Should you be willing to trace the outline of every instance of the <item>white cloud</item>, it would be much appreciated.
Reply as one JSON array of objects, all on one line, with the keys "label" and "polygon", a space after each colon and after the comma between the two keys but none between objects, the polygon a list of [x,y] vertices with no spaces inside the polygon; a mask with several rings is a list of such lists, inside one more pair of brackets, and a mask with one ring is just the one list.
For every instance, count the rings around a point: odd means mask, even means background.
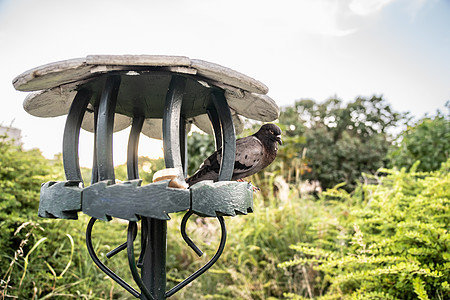
[{"label": "white cloud", "polygon": [[[257,14],[268,20],[270,25],[284,29],[290,28],[298,34],[318,35],[327,36],[344,36],[353,33],[354,29],[341,28],[338,22],[344,12],[347,8],[340,1],[332,0],[295,0],[293,1],[284,1],[280,2],[266,1],[258,2],[258,6],[261,12],[256,11]],[[272,13],[267,14],[267,10]]]},{"label": "white cloud", "polygon": [[354,13],[358,15],[365,16],[375,13],[379,11],[389,4],[395,0],[352,0],[350,4],[349,5],[350,10]]}]

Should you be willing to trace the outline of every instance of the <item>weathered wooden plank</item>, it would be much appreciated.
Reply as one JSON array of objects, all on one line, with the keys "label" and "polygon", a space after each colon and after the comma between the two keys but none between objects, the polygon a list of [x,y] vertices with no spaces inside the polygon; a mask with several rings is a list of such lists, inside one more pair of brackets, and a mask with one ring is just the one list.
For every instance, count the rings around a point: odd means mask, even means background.
[{"label": "weathered wooden plank", "polygon": [[238,94],[229,92],[228,90],[225,90],[225,96],[229,105],[231,109],[235,111],[239,114],[245,117],[252,119],[259,120],[265,122],[270,122],[278,119],[280,111],[278,106],[273,99],[268,96],[254,93],[244,92],[242,97]]},{"label": "weathered wooden plank", "polygon": [[190,187],[190,189],[192,200],[192,205],[191,209],[198,214],[205,217],[215,217],[219,215],[234,216],[237,214],[246,214],[253,211],[253,193],[252,184],[245,182],[223,181],[218,182],[206,181],[202,181]]},{"label": "weathered wooden plank", "polygon": [[90,72],[91,66],[86,65],[86,58],[75,58],[77,59],[72,59],[61,61],[51,63],[31,69],[19,75],[13,79],[13,84],[16,89],[20,91],[34,91],[52,88],[62,84],[78,81],[93,76]]},{"label": "weathered wooden plank", "polygon": [[197,69],[197,74],[213,80],[218,82],[222,82],[231,86],[243,89],[247,91],[262,94],[267,94],[268,90],[267,86],[255,79],[226,67],[213,63],[197,59],[191,59],[191,67]]},{"label": "weathered wooden plank", "polygon": [[38,214],[39,217],[48,218],[77,219],[77,212],[81,210],[81,194],[83,189],[80,186],[80,182],[73,181],[59,182],[50,181],[41,186],[40,199]]},{"label": "weathered wooden plank", "polygon": [[139,216],[151,217],[161,220],[169,220],[168,214],[186,210],[190,208],[196,213],[205,217],[216,217],[217,215],[234,216],[238,214],[246,214],[253,211],[253,192],[252,185],[245,182],[223,181],[214,183],[210,181],[203,181],[194,185],[188,190],[168,187],[169,180],[161,181],[140,187],[141,180],[134,180],[110,185],[108,181],[101,181],[83,189],[78,182],[48,182],[41,187],[41,195],[38,216],[48,218],[77,219],[77,212],[82,210],[87,215],[107,221],[112,217],[120,218],[130,221],[137,221]]},{"label": "weathered wooden plank", "polygon": [[183,56],[154,55],[88,55],[86,58],[86,63],[89,65],[108,65],[131,66],[181,66],[190,67],[190,58]]},{"label": "weathered wooden plank", "polygon": [[189,209],[190,205],[190,195],[189,190],[183,189],[177,189],[168,187],[169,180],[161,181],[143,186],[140,186],[142,180],[133,180],[108,186],[108,181],[102,181],[85,188],[83,191],[82,202],[82,212],[98,219],[107,220],[111,217],[121,218],[130,221],[138,221],[138,215],[162,220],[166,220],[170,219],[168,214]]},{"label": "weathered wooden plank", "polygon": [[[28,94],[23,103],[24,110],[33,116],[42,117],[56,117],[68,114],[71,105],[77,92],[78,85],[81,85],[87,81],[83,81],[77,84],[66,84],[50,90],[35,92]],[[114,132],[120,131],[130,126],[132,122],[132,118],[121,114],[116,113],[114,119]],[[82,124],[83,129],[90,132],[94,132],[94,116],[93,111],[88,109],[85,113]]]},{"label": "weathered wooden plank", "polygon": [[[203,90],[210,90],[213,86],[225,90],[225,96],[229,102],[230,107],[238,114],[249,118],[266,122],[275,120],[278,116],[279,110],[274,101],[269,97],[264,95],[268,90],[266,86],[257,80],[228,68],[212,63],[180,56],[126,55],[96,55],[83,58],[57,62],[32,69],[16,77],[13,81],[16,89],[24,91],[31,91],[44,90],[39,93],[28,97],[24,103],[25,110],[33,115],[43,117],[51,117],[66,114],[72,102],[77,88],[89,82],[100,80],[103,74],[114,72],[120,72],[125,76],[134,77],[127,94],[131,91],[138,91],[142,88],[151,84],[150,93],[146,89],[144,98],[145,102],[151,101],[153,106],[157,103],[153,100],[165,97],[158,94],[162,91],[166,91],[166,80],[158,81],[153,77],[147,82],[146,74],[162,72],[169,74],[178,74],[191,77],[196,82],[202,84],[204,88],[200,89],[191,84],[185,99],[201,105],[202,99],[208,96]],[[195,114],[186,117],[192,117],[206,113],[206,111],[198,111],[196,106]],[[146,117],[154,118],[159,116],[151,115]],[[192,90],[195,94],[188,94]],[[137,98],[130,94],[131,98]],[[160,83],[161,88],[157,88]]]}]

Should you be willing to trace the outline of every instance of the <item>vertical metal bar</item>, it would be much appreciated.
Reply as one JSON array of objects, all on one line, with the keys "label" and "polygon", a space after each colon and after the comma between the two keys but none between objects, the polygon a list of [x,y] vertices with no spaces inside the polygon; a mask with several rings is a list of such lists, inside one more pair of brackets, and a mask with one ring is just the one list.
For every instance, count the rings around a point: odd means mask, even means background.
[{"label": "vertical metal bar", "polygon": [[222,146],[222,156],[221,167],[219,173],[219,181],[227,181],[231,180],[233,174],[235,158],[236,146],[236,140],[234,124],[233,124],[231,112],[230,110],[223,92],[216,91],[211,94],[212,99],[215,107],[219,116],[221,126],[222,138],[223,145]]},{"label": "vertical metal bar", "polygon": [[[166,279],[166,249],[167,221],[150,218],[147,218],[147,222],[142,222],[142,226],[147,226],[148,237],[146,249],[143,259],[143,265],[141,271],[141,275],[144,286],[149,290],[154,299],[165,299]],[[150,300],[143,294],[141,294],[141,299]]]},{"label": "vertical metal bar", "polygon": [[132,126],[129,137],[127,153],[127,172],[129,180],[137,179],[139,178],[138,163],[138,147],[140,134],[144,121],[144,116],[140,116],[135,118],[134,116]]},{"label": "vertical metal bar", "polygon": [[222,146],[222,133],[220,121],[219,116],[215,107],[213,107],[209,109],[208,108],[207,113],[213,128],[216,146],[216,150],[220,149]]},{"label": "vertical metal bar", "polygon": [[94,110],[94,139],[93,160],[91,176],[91,185],[97,183],[98,181],[98,175],[97,156],[97,127],[98,109],[98,105],[95,105]]},{"label": "vertical metal bar", "polygon": [[109,75],[106,80],[106,82],[100,99],[97,128],[97,135],[96,139],[97,143],[97,163],[100,181],[106,180],[110,180],[114,183],[115,179],[113,159],[113,138],[114,116],[115,108],[121,79],[119,75]]},{"label": "vertical metal bar", "polygon": [[180,134],[179,132],[180,140],[180,149],[181,159],[184,177],[188,176],[187,175],[188,162],[187,147],[187,130],[186,121],[184,117],[180,115]]},{"label": "vertical metal bar", "polygon": [[68,181],[78,181],[82,182],[82,178],[79,163],[79,138],[81,125],[88,103],[89,103],[92,92],[84,89],[78,91],[71,105],[66,121],[63,139],[63,162],[65,174]]}]

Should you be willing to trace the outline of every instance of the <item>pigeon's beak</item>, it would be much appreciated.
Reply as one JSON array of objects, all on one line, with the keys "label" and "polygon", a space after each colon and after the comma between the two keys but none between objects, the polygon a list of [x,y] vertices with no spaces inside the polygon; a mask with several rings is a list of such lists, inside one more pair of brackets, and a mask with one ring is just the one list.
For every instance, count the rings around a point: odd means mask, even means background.
[{"label": "pigeon's beak", "polygon": [[276,137],[276,141],[281,145],[282,145],[281,135],[277,135]]}]

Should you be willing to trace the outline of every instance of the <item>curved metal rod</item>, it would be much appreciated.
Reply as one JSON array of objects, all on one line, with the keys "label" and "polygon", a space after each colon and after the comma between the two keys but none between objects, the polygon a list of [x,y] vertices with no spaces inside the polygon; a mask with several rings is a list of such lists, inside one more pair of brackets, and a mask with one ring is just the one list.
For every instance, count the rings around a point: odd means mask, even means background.
[{"label": "curved metal rod", "polygon": [[96,141],[97,161],[99,181],[108,180],[115,182],[114,166],[113,159],[113,142],[114,120],[114,116],[118,93],[121,80],[120,75],[108,75],[101,95],[98,109],[97,130]]},{"label": "curved metal rod", "polygon": [[180,123],[181,111],[183,100],[186,83],[186,78],[181,76],[173,76],[169,85],[169,88],[166,97],[164,108],[162,128],[163,130],[163,145],[166,168],[177,168],[182,169],[182,165],[180,149]]},{"label": "curved metal rod", "polygon": [[96,105],[93,112],[94,118],[94,140],[93,159],[91,177],[91,185],[92,185],[98,182],[99,178],[98,174],[97,155],[97,129],[98,109],[98,105]]},{"label": "curved metal rod", "polygon": [[184,240],[194,251],[199,257],[203,255],[203,253],[195,244],[187,235],[186,230],[186,224],[188,220],[193,213],[192,209],[191,211],[190,209],[184,216],[182,220],[180,228],[181,234]]},{"label": "curved metal rod", "polygon": [[143,266],[146,248],[148,243],[148,227],[147,223],[148,221],[146,217],[142,217],[141,222],[141,250],[140,255],[138,260],[137,265],[138,268],[142,268]]},{"label": "curved metal rod", "polygon": [[222,146],[222,131],[219,116],[215,107],[210,107],[207,111],[208,116],[213,127],[214,134],[216,147],[215,149],[217,150],[221,148]]},{"label": "curved metal rod", "polygon": [[235,129],[232,118],[232,115],[226,99],[223,92],[216,91],[211,94],[212,101],[216,109],[218,114],[221,127],[222,145],[222,158],[220,164],[219,181],[227,181],[231,180],[233,175],[235,158],[236,148],[236,142]]},{"label": "curved metal rod", "polygon": [[137,269],[137,268],[134,256],[134,248],[133,243],[135,235],[136,237],[137,231],[137,227],[136,222],[129,222],[127,237],[127,251],[129,264],[132,275],[134,280],[141,290],[141,294],[142,292],[146,297],[146,299],[154,299],[154,298],[144,284]]},{"label": "curved metal rod", "polygon": [[202,267],[192,274],[187,278],[168,291],[165,296],[167,298],[173,295],[187,285],[197,278],[205,272],[214,265],[221,255],[224,249],[226,242],[226,238],[227,234],[226,229],[225,222],[222,216],[217,216],[221,226],[221,233],[222,231],[219,247],[214,256]]},{"label": "curved metal rod", "polygon": [[143,126],[144,120],[144,116],[133,117],[132,127],[130,131],[128,143],[127,156],[127,170],[128,180],[139,179],[138,164],[138,151],[139,139],[141,131]]},{"label": "curved metal rod", "polygon": [[[123,243],[117,247],[106,254],[106,257],[109,259],[120,252],[127,248],[127,242],[125,242]],[[136,232],[133,238],[133,242],[136,239],[137,231]]]},{"label": "curved metal rod", "polygon": [[97,219],[95,218],[91,218],[86,229],[86,244],[89,254],[96,265],[106,274],[115,281],[126,290],[138,299],[140,297],[140,293],[137,291],[111,270],[100,261],[96,254],[92,245],[92,240],[91,235],[93,226]]},{"label": "curved metal rod", "polygon": [[63,141],[63,165],[67,181],[76,181],[83,182],[79,164],[79,139],[81,126],[84,115],[92,94],[92,92],[85,89],[80,89],[77,93],[72,103],[68,113],[64,130]]}]

